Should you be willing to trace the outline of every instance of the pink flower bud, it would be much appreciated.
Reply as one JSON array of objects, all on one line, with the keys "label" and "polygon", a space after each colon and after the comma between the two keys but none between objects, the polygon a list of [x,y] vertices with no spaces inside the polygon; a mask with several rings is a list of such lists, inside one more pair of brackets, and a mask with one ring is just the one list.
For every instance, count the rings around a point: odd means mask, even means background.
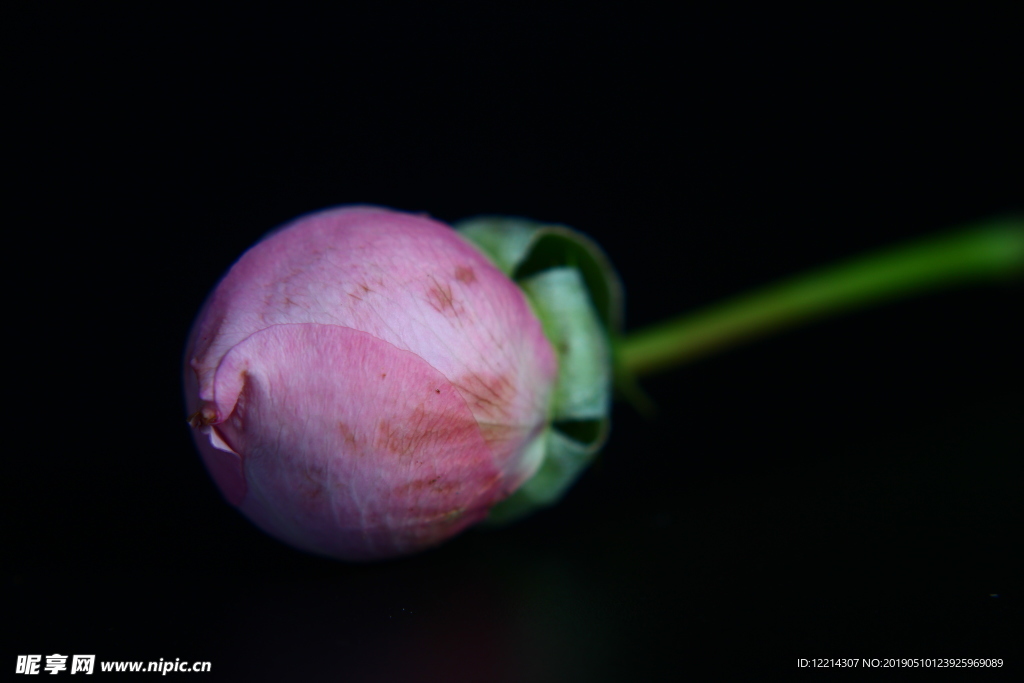
[{"label": "pink flower bud", "polygon": [[533,475],[541,460],[536,446],[549,420],[549,400],[558,370],[555,356],[538,320],[518,287],[454,230],[429,218],[370,207],[345,207],[305,216],[266,237],[242,256],[213,291],[194,324],[186,352],[186,399],[196,442],[207,468],[227,499],[266,532],[303,550],[350,560],[364,560],[408,554],[443,541],[487,516],[488,511]]}]

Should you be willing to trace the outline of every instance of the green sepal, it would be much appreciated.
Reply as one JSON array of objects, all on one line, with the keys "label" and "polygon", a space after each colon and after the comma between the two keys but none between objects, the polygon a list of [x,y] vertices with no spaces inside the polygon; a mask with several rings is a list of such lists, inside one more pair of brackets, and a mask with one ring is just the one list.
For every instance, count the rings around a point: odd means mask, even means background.
[{"label": "green sepal", "polygon": [[478,248],[501,270],[512,279],[517,281],[551,267],[568,266],[577,268],[583,277],[592,300],[608,333],[615,337],[621,333],[623,322],[623,292],[620,280],[610,261],[598,245],[583,234],[562,225],[543,224],[521,218],[483,216],[465,220],[455,224],[455,228]]},{"label": "green sepal", "polygon": [[558,501],[589,464],[607,439],[613,375],[612,348],[622,324],[622,289],[617,275],[599,247],[584,236],[564,226],[544,225],[518,218],[484,217],[457,223],[456,229],[520,286],[536,313],[558,359],[558,375],[551,400],[548,427],[529,448],[531,458],[541,460],[536,473],[511,496],[491,509],[490,523],[507,523]]},{"label": "green sepal", "polygon": [[552,404],[551,418],[555,421],[568,420],[591,420],[605,418],[609,411],[611,379],[611,353],[607,330],[602,326],[579,271],[574,268],[562,266],[543,271],[518,282],[537,313],[547,337],[552,344],[559,362],[558,374]]},{"label": "green sepal", "polygon": [[500,525],[515,521],[532,513],[539,509],[556,503],[589,465],[605,442],[609,431],[610,422],[607,417],[593,424],[599,431],[590,443],[578,442],[559,429],[557,423],[544,431],[544,458],[537,472],[512,495],[492,508],[486,523],[494,525]]}]

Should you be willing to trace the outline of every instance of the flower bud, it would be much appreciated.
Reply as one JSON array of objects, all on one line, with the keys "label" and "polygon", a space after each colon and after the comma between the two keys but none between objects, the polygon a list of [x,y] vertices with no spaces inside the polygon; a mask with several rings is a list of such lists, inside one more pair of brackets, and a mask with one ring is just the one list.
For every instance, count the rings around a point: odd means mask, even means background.
[{"label": "flower bud", "polygon": [[239,259],[208,298],[193,327],[186,351],[186,401],[196,442],[205,464],[226,498],[262,529],[299,549],[349,560],[367,560],[407,554],[437,544],[477,522],[539,472],[551,448],[561,362],[526,294],[484,252],[451,228],[425,217],[370,207],[345,207],[308,215],[268,235]]}]

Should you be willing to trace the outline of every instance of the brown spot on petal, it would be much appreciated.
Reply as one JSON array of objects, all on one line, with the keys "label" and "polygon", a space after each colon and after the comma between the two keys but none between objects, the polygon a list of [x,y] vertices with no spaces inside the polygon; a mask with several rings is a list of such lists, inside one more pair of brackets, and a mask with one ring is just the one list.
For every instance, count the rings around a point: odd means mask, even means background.
[{"label": "brown spot on petal", "polygon": [[514,425],[482,422],[479,425],[481,435],[484,441],[491,447],[499,451],[503,450],[500,445],[519,438],[524,431],[520,426]]},{"label": "brown spot on petal", "polygon": [[464,284],[470,284],[476,281],[475,272],[471,267],[465,266],[458,266],[455,271],[455,279]]},{"label": "brown spot on petal", "polygon": [[433,520],[432,521],[441,528],[452,525],[462,517],[466,511],[464,508],[455,508],[441,515]]},{"label": "brown spot on petal", "polygon": [[343,422],[338,422],[339,431],[340,431],[347,445],[354,449],[357,447],[357,441],[354,431],[347,425]]},{"label": "brown spot on petal", "polygon": [[310,499],[316,499],[324,496],[324,480],[326,472],[322,466],[316,465],[302,467],[301,472],[302,478],[298,484],[299,493],[304,497]]},{"label": "brown spot on petal", "polygon": [[487,376],[475,373],[471,373],[457,379],[453,383],[469,406],[475,417],[480,420],[482,416],[492,420],[508,417],[510,404],[516,395],[516,386],[508,375]]},{"label": "brown spot on petal", "polygon": [[432,444],[459,443],[465,441],[467,430],[478,430],[477,423],[469,415],[464,419],[456,419],[455,415],[428,410],[426,403],[418,405],[407,418],[397,421],[382,419],[378,424],[373,446],[375,450],[384,450],[404,458],[414,456]]},{"label": "brown spot on petal", "polygon": [[400,496],[404,496],[410,494],[419,494],[427,492],[445,495],[458,491],[460,487],[456,482],[443,481],[440,477],[432,477],[434,478],[416,480],[400,486],[396,487],[395,493]]},{"label": "brown spot on petal", "polygon": [[458,316],[452,290],[450,284],[446,283],[440,283],[431,276],[432,285],[428,288],[427,295],[427,300],[433,309],[440,313],[454,315]]},{"label": "brown spot on petal", "polygon": [[366,282],[361,282],[356,284],[356,290],[347,293],[349,297],[358,301],[362,301],[364,295],[375,292]]},{"label": "brown spot on petal", "polygon": [[410,457],[420,450],[433,439],[443,438],[445,430],[439,429],[428,421],[424,410],[421,405],[413,413],[409,420],[398,423],[383,419],[378,424],[376,446],[402,457]]},{"label": "brown spot on petal", "polygon": [[517,388],[509,375],[495,375],[467,374],[453,382],[462,397],[466,402],[478,423],[481,435],[487,445],[499,452],[504,450],[503,444],[521,438],[524,427],[516,421],[517,417],[513,414],[512,405],[517,396]]}]

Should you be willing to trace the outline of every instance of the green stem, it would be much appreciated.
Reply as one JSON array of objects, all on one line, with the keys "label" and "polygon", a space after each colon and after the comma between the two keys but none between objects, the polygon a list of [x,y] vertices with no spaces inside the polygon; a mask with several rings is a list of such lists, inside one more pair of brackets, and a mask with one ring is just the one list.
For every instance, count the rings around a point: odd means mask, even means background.
[{"label": "green stem", "polygon": [[685,363],[732,345],[816,318],[929,289],[965,282],[1009,277],[1024,272],[1024,218],[1016,217],[992,222],[872,254],[806,274],[630,334],[620,341],[616,350],[620,372],[634,376],[649,374]]}]

